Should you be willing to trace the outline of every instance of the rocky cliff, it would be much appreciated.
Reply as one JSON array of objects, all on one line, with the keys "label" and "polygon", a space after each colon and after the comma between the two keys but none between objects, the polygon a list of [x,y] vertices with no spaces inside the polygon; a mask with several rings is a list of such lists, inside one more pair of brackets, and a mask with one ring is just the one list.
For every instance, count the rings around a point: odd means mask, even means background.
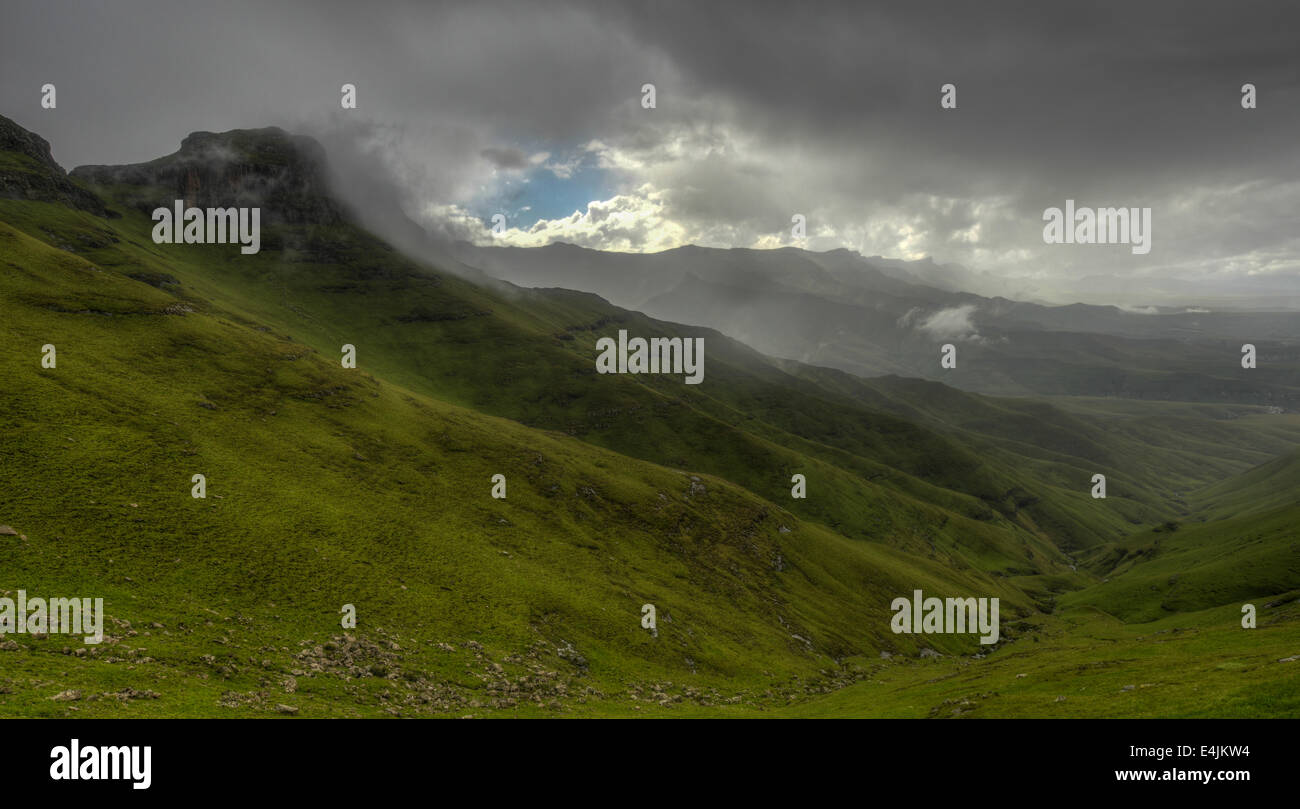
[{"label": "rocky cliff", "polygon": [[176,199],[184,200],[187,207],[261,207],[263,224],[332,225],[344,219],[342,207],[330,196],[324,149],[310,137],[291,135],[276,127],[252,130],[233,130],[225,133],[195,132],[184,139],[178,152],[146,163],[117,166],[84,166],[74,169],[71,176],[95,185],[119,187],[120,195],[142,212],[169,205]]}]

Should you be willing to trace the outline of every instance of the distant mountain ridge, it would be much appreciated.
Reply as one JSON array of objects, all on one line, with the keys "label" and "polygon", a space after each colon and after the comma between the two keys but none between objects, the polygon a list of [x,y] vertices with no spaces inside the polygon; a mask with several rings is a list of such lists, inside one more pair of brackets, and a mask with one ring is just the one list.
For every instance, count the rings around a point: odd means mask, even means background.
[{"label": "distant mountain ridge", "polygon": [[[662,319],[713,327],[769,354],[870,376],[892,373],[938,380],[976,392],[1012,395],[1075,395],[1256,404],[1300,411],[1300,312],[1178,311],[1134,312],[1117,307],[1086,304],[1051,306],[935,288],[903,278],[905,263],[884,260],[885,270],[851,250],[810,252],[791,247],[769,250],[684,247],[651,254],[606,253],[565,244],[534,248],[478,247],[461,243],[456,253],[462,262],[520,286],[579,288]],[[1256,369],[1243,369],[1238,362],[1245,342],[1256,346],[1261,357]],[[958,346],[957,368],[942,369],[938,355],[943,344]]]}]

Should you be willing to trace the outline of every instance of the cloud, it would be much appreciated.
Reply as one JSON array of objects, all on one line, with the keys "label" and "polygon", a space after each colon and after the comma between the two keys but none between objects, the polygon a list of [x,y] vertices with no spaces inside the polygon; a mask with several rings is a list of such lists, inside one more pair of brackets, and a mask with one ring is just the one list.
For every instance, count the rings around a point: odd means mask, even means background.
[{"label": "cloud", "polygon": [[528,168],[531,164],[528,156],[518,149],[490,147],[480,151],[480,155],[499,169],[514,170],[522,170]]},{"label": "cloud", "polygon": [[560,179],[571,179],[582,164],[582,156],[576,156],[564,161],[548,160],[541,165],[544,169],[551,172],[554,176]]},{"label": "cloud", "polygon": [[[507,228],[500,236],[493,236],[485,229],[481,230],[476,242],[528,247],[564,242],[594,249],[629,252],[649,252],[667,249],[687,243],[688,233],[682,225],[666,217],[664,195],[647,184],[625,194],[619,194],[607,200],[590,201],[585,211],[576,211],[569,217],[539,220],[527,228]],[[468,215],[460,211],[455,213],[465,219]]]},{"label": "cloud", "polygon": [[898,321],[901,326],[913,325],[917,329],[928,333],[935,338],[960,341],[978,341],[982,340],[971,318],[978,307],[974,304],[966,304],[940,310],[928,315],[923,315],[916,309],[911,310]]}]

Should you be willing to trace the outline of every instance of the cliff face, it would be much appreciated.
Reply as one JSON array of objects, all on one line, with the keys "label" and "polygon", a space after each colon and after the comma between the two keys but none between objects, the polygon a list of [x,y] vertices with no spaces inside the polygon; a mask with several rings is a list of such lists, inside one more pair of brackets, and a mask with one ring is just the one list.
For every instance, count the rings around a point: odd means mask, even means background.
[{"label": "cliff face", "polygon": [[107,215],[103,203],[93,194],[70,181],[64,170],[53,160],[48,141],[0,115],[0,198],[63,203],[102,216]]},{"label": "cliff face", "polygon": [[261,207],[263,224],[332,225],[344,220],[343,208],[329,194],[324,149],[312,138],[291,135],[275,127],[255,130],[234,130],[224,133],[196,132],[186,137],[177,153],[145,163],[119,166],[81,166],[70,175],[95,185],[114,186],[115,193],[144,213],[181,199],[189,207]]}]

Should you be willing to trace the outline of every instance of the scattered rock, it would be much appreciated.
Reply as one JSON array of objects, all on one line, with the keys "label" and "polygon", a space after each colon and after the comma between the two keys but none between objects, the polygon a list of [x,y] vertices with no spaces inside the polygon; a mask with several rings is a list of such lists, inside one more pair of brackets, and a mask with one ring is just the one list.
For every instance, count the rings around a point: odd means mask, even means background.
[{"label": "scattered rock", "polygon": [[7,536],[19,536],[19,532],[18,532],[9,525],[0,525],[0,535]]},{"label": "scattered rock", "polygon": [[279,713],[289,715],[295,715],[299,713],[299,707],[291,706],[284,704],[276,704],[276,711]]},{"label": "scattered rock", "polygon": [[882,650],[880,653],[880,659],[884,660],[888,660],[892,658],[892,654],[890,652]]},{"label": "scattered rock", "polygon": [[924,658],[940,658],[944,656],[933,649],[927,647],[921,649],[919,653],[919,657]]},{"label": "scattered rock", "polygon": [[1020,679],[1028,677],[1027,676],[1027,674],[1023,673],[1019,673],[1016,675],[1016,679]]},{"label": "scattered rock", "polygon": [[1135,690],[1136,685],[1126,685],[1121,688],[1121,692],[1127,692]]},{"label": "scattered rock", "polygon": [[589,664],[586,658],[568,641],[561,641],[561,643],[557,648],[557,655],[561,658],[567,660],[580,668],[587,668]]},{"label": "scattered rock", "polygon": [[126,687],[116,692],[103,692],[92,699],[117,699],[127,703],[132,700],[149,699],[159,699],[162,695],[158,692],[147,689],[142,691],[128,687]]},{"label": "scattered rock", "polygon": [[54,701],[58,701],[63,702],[80,700],[82,696],[81,692],[73,689],[68,689],[50,698]]}]

